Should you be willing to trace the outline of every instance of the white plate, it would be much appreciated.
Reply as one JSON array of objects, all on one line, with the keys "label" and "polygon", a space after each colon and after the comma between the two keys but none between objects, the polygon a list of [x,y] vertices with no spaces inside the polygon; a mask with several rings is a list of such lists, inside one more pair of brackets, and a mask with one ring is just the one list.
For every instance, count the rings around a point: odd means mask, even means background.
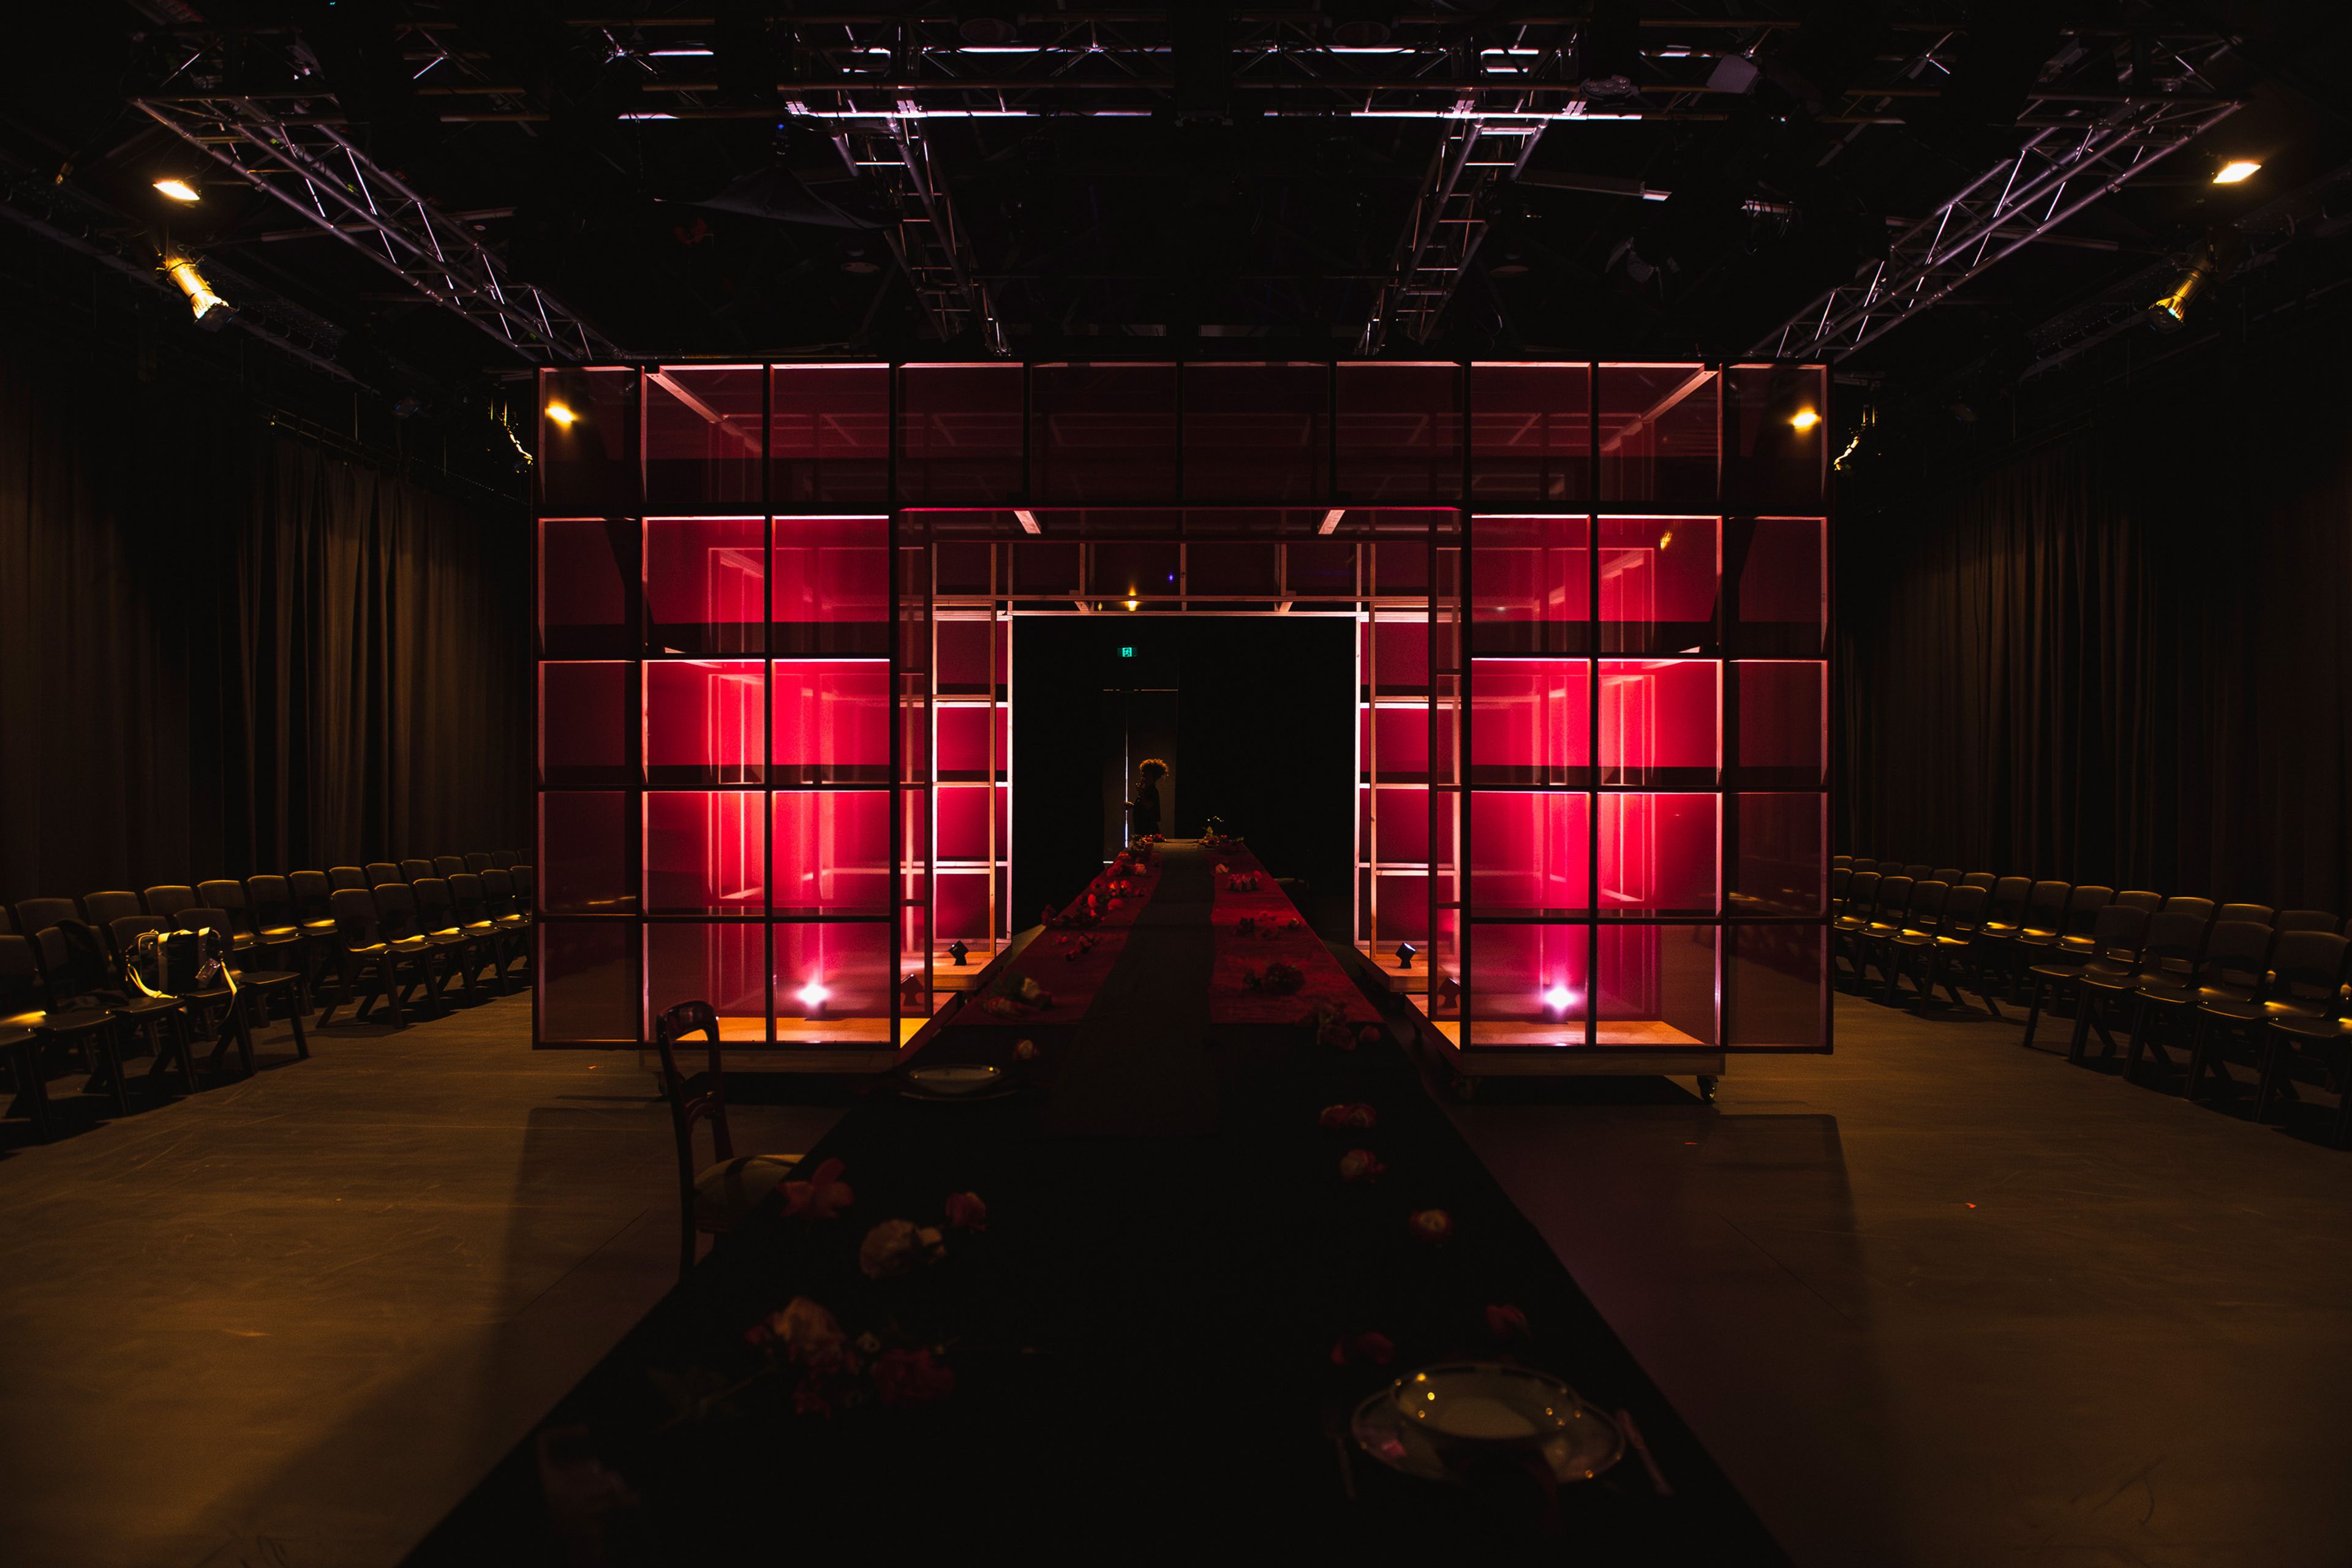
[{"label": "white plate", "polygon": [[929,1093],[955,1096],[974,1094],[994,1088],[1003,1080],[1003,1073],[995,1066],[982,1064],[942,1064],[908,1069],[906,1076],[911,1085]]},{"label": "white plate", "polygon": [[1404,1473],[1436,1481],[1460,1481],[1469,1466],[1491,1456],[1520,1452],[1538,1454],[1561,1485],[1591,1479],[1615,1466],[1624,1454],[1624,1437],[1613,1421],[1580,1399],[1571,1387],[1547,1373],[1501,1363],[1463,1363],[1438,1365],[1407,1375],[1363,1402],[1351,1419],[1351,1434],[1367,1454]]}]

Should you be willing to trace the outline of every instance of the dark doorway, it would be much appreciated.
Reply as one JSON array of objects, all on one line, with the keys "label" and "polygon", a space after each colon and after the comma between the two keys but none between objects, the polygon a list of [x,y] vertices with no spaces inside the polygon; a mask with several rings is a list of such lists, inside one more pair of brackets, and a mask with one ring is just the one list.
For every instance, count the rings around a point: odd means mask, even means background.
[{"label": "dark doorway", "polygon": [[1018,616],[1013,630],[1013,927],[1020,930],[1092,876],[1126,828],[1121,810],[1142,757],[1163,757],[1171,773],[1161,784],[1164,832],[1196,837],[1213,816],[1244,837],[1276,875],[1305,880],[1309,917],[1326,938],[1345,942],[1350,933],[1355,684],[1354,621],[1339,616]]}]

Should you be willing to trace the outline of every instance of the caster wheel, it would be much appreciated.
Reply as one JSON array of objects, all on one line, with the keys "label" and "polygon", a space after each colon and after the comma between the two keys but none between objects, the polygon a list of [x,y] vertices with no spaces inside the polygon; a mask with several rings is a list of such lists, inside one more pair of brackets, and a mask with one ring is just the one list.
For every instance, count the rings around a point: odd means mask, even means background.
[{"label": "caster wheel", "polygon": [[1458,1100],[1466,1102],[1475,1100],[1481,1080],[1475,1077],[1455,1073],[1452,1079],[1450,1087],[1453,1096]]},{"label": "caster wheel", "polygon": [[1718,1079],[1716,1075],[1699,1075],[1696,1081],[1702,1103],[1712,1106],[1717,1100]]}]

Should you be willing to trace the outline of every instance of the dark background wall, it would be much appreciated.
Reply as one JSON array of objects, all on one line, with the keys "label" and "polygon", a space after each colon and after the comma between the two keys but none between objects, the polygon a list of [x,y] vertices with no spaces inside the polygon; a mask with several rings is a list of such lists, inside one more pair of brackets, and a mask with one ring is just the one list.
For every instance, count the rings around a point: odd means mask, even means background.
[{"label": "dark background wall", "polygon": [[2207,342],[2151,363],[2168,341],[2145,333],[2130,353],[1996,437],[1933,407],[1916,411],[1840,489],[1841,849],[1913,860],[2339,910],[2352,908],[2352,761],[2346,751],[2352,688],[2352,407],[2339,369],[2352,332],[2306,315],[2271,323],[2229,323]]},{"label": "dark background wall", "polygon": [[93,341],[19,337],[0,349],[0,900],[526,844],[528,557],[521,509],[444,494],[274,426],[266,407],[201,367]]}]

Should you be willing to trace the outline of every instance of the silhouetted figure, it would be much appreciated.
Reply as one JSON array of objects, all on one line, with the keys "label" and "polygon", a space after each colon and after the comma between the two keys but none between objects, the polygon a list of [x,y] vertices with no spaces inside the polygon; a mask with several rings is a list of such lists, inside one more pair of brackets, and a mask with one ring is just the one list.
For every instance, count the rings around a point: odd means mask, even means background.
[{"label": "silhouetted figure", "polygon": [[1130,815],[1130,839],[1161,833],[1161,800],[1157,782],[1170,772],[1163,761],[1155,758],[1144,760],[1139,767],[1139,784],[1129,805]]}]

